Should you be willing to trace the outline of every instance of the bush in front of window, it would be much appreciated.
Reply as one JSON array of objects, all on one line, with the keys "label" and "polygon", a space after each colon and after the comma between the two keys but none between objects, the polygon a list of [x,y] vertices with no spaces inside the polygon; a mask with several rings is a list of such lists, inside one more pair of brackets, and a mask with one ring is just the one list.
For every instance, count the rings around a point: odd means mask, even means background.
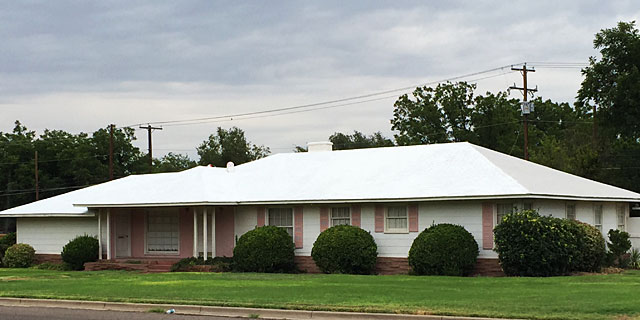
[{"label": "bush in front of window", "polygon": [[284,228],[273,226],[263,226],[250,231],[242,235],[238,240],[233,252],[234,269],[243,272],[287,273],[295,271],[294,258],[294,243],[292,238]]},{"label": "bush in front of window", "polygon": [[608,231],[609,241],[607,244],[609,250],[608,257],[608,263],[622,268],[626,268],[629,263],[629,259],[624,255],[630,250],[632,245],[630,240],[630,236],[627,232],[620,230],[616,230],[612,229]]},{"label": "bush in front of window", "polygon": [[13,245],[16,244],[16,233],[8,233],[0,238],[0,266],[2,265],[2,261],[6,250]]},{"label": "bush in front of window", "polygon": [[535,210],[527,210],[506,215],[500,224],[494,228],[495,250],[498,254],[503,271],[508,275],[515,276],[552,276],[569,274],[574,266],[572,261],[577,249],[577,238],[573,231],[575,229],[568,220],[539,215]]},{"label": "bush in front of window", "polygon": [[421,232],[414,241],[409,252],[408,260],[414,274],[423,275],[469,276],[473,271],[476,264],[478,253],[478,245],[473,236],[462,226],[450,224],[438,224],[430,227]]},{"label": "bush in front of window", "polygon": [[210,266],[207,271],[216,272],[228,272],[232,270],[233,261],[233,257],[221,257],[209,258],[205,260],[202,256],[197,258],[193,257],[184,258],[172,265],[170,271],[173,272],[179,272],[202,271],[204,270],[196,267],[197,266]]},{"label": "bush in front of window", "polygon": [[84,236],[79,236],[72,240],[64,246],[61,255],[63,261],[69,265],[72,270],[84,270],[84,263],[97,261],[98,257],[99,243],[96,238],[88,235],[82,235]]},{"label": "bush in front of window", "polygon": [[3,266],[10,268],[25,268],[29,267],[34,263],[35,259],[35,252],[34,248],[27,244],[18,243],[13,245],[7,249],[3,258]]},{"label": "bush in front of window", "polygon": [[576,249],[572,257],[572,271],[595,272],[600,271],[601,267],[604,262],[606,254],[605,241],[600,231],[594,226],[578,221],[572,220],[568,220],[572,229],[572,233],[576,236]]},{"label": "bush in front of window", "polygon": [[313,245],[311,255],[316,265],[325,273],[360,274],[371,274],[374,270],[377,257],[377,246],[374,239],[370,233],[358,227],[347,225],[338,225],[327,229],[320,234]]}]

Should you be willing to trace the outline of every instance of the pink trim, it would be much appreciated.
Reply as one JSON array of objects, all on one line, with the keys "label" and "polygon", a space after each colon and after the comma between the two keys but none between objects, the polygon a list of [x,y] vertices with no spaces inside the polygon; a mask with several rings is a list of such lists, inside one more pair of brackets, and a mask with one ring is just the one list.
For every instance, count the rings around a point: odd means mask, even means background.
[{"label": "pink trim", "polygon": [[215,210],[216,217],[215,228],[216,250],[216,256],[233,257],[233,250],[235,243],[235,233],[234,228],[235,222],[234,207],[222,207]]},{"label": "pink trim", "polygon": [[131,214],[131,257],[140,257],[144,256],[145,232],[145,214],[139,210],[133,210]]},{"label": "pink trim", "polygon": [[380,233],[384,232],[384,206],[376,203],[375,208],[375,231],[376,233]]},{"label": "pink trim", "polygon": [[264,226],[265,225],[265,221],[266,209],[263,207],[258,207],[257,210],[257,226],[260,227]]},{"label": "pink trim", "polygon": [[418,217],[418,205],[416,204],[409,204],[408,207],[408,212],[409,228],[409,232],[418,232],[419,230]]},{"label": "pink trim", "polygon": [[193,256],[193,211],[188,208],[183,208],[179,210],[180,236],[180,252],[179,257],[184,258]]},{"label": "pink trim", "polygon": [[320,232],[322,232],[328,228],[329,222],[328,211],[329,211],[328,207],[322,206],[324,207],[320,207]]},{"label": "pink trim", "polygon": [[361,206],[359,205],[353,205],[351,208],[351,224],[354,226],[360,227],[361,225]]},{"label": "pink trim", "polygon": [[295,248],[303,248],[303,207],[294,207],[294,236]]},{"label": "pink trim", "polygon": [[493,243],[494,245],[493,236],[493,203],[482,203],[482,227],[483,245],[483,249],[487,249],[489,250],[493,249]]}]

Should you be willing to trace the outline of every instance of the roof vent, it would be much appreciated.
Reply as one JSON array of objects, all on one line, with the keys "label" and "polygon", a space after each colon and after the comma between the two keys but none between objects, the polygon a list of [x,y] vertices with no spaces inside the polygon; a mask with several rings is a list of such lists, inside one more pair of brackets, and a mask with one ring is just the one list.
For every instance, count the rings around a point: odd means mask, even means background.
[{"label": "roof vent", "polygon": [[333,143],[329,141],[324,141],[320,142],[311,142],[307,143],[308,151],[309,152],[315,152],[332,151],[332,149]]},{"label": "roof vent", "polygon": [[227,173],[228,172],[233,172],[234,170],[234,163],[230,161],[229,161],[226,166]]}]

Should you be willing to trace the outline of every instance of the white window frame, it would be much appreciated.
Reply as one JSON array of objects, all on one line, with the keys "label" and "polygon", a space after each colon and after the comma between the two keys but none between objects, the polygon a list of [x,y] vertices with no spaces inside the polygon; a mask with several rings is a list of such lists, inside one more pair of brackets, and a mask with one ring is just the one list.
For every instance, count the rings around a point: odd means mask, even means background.
[{"label": "white window frame", "polygon": [[[565,218],[569,220],[577,220],[576,203],[572,202],[567,202],[565,205]],[[572,219],[569,215],[569,208],[572,207],[573,209],[573,216]]]},{"label": "white window frame", "polygon": [[625,206],[624,204],[616,204],[616,218],[617,226],[618,230],[625,231],[626,231],[626,224],[627,226],[626,220],[627,218]]},{"label": "white window frame", "polygon": [[[387,233],[409,233],[409,225],[408,206],[406,205],[388,205],[385,207],[384,222],[384,232]],[[388,216],[390,207],[391,208],[403,208],[405,213],[406,224],[406,228],[391,228],[388,226],[388,222],[389,216]],[[402,218],[395,217],[393,218],[390,219],[400,219]]]},{"label": "white window frame", "polygon": [[[144,213],[144,255],[180,255],[181,240],[180,221],[180,213],[166,210],[163,210],[159,212],[149,211]],[[177,227],[177,251],[157,251],[149,250],[149,241],[148,237],[149,231],[149,215],[161,215],[163,214],[168,215],[173,215],[177,216],[178,222],[176,225]]]},{"label": "white window frame", "polygon": [[288,231],[288,228],[291,228],[291,232],[290,234],[292,238],[293,239],[295,235],[295,218],[294,209],[291,207],[273,207],[267,209],[266,225],[272,225],[271,223],[271,218],[272,210],[286,210],[290,212],[291,214],[291,226],[275,225],[272,226],[274,226],[283,228]]},{"label": "white window frame", "polygon": [[[602,234],[603,230],[603,222],[604,216],[603,211],[604,209],[602,204],[595,204],[593,205],[594,223],[594,227],[596,227]],[[599,223],[598,222],[600,219]],[[599,215],[599,219],[598,218]]]},{"label": "white window frame", "polygon": [[[330,210],[330,226],[332,227],[338,225],[342,225],[340,224],[335,224],[334,221],[339,220],[344,220],[348,219],[348,223],[345,225],[352,225],[352,218],[351,207],[347,206],[343,206],[341,207],[335,206],[337,207],[331,207]],[[346,209],[347,213],[347,217],[334,217],[334,209]]]},{"label": "white window frame", "polygon": [[496,226],[500,223],[502,219],[499,219],[499,217],[500,213],[499,213],[501,205],[502,206],[507,205],[511,207],[509,212],[501,214],[503,215],[501,216],[507,215],[505,214],[513,213],[517,207],[515,203],[510,203],[512,202],[506,203],[502,202],[504,203],[497,203],[495,207],[494,224],[494,226]]}]

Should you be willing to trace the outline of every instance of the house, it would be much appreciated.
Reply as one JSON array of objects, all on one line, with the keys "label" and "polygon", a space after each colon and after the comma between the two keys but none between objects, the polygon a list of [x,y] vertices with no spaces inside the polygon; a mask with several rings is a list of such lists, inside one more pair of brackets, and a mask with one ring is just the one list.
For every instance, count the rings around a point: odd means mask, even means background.
[{"label": "house", "polygon": [[456,143],[335,151],[329,142],[309,144],[309,153],[277,154],[245,164],[223,168],[198,167],[180,172],[129,176],[0,212],[0,217],[16,217],[18,242],[31,244],[39,255],[58,255],[65,244],[77,235],[88,234],[97,236],[100,241],[100,256],[104,259],[174,259],[193,256],[231,256],[237,239],[246,232],[262,225],[275,225],[286,229],[294,239],[297,266],[308,271],[318,271],[310,257],[313,244],[320,232],[333,225],[350,224],[370,231],[378,245],[379,260],[377,268],[380,273],[395,273],[408,271],[407,256],[413,240],[421,231],[435,223],[450,223],[462,225],[474,236],[479,245],[479,265],[497,266],[497,255],[493,250],[493,228],[504,215],[516,209],[537,209],[541,214],[578,220],[594,225],[605,234],[610,228],[630,231],[635,246],[640,247],[640,215],[633,208],[640,200],[640,194],[566,173],[468,143]]}]

